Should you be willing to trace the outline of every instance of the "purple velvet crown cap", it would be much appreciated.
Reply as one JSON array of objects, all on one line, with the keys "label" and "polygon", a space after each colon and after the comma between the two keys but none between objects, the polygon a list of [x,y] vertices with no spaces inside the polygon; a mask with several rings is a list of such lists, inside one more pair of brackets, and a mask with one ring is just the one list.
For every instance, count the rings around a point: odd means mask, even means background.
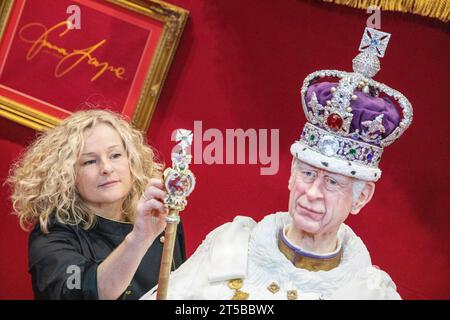
[{"label": "purple velvet crown cap", "polygon": [[[381,114],[383,114],[382,124],[386,131],[380,136],[384,138],[394,131],[401,121],[401,117],[394,103],[389,98],[373,96],[364,93],[356,89],[354,93],[357,97],[357,100],[352,100],[350,104],[353,116],[350,128],[350,132],[354,132],[358,128],[360,133],[363,128],[362,122],[367,121],[371,121]],[[308,89],[306,96],[306,102],[308,103],[311,99],[312,93],[315,92],[319,103],[322,105],[326,105],[326,101],[332,99],[332,87],[338,87],[338,83],[327,82],[313,83]]]}]

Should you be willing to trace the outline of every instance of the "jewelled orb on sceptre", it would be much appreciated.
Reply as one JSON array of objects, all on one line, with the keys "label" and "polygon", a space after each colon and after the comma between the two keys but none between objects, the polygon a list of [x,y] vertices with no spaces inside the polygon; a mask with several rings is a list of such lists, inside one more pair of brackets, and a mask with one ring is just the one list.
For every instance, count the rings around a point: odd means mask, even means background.
[{"label": "jewelled orb on sceptre", "polygon": [[188,150],[192,142],[193,135],[191,131],[183,129],[178,129],[175,138],[178,143],[174,149],[174,151],[171,156],[172,160],[172,167],[167,168],[164,172],[164,181],[167,195],[164,201],[166,205],[169,209],[180,211],[184,210],[187,203],[186,197],[190,195],[195,186],[195,177],[189,169],[189,165],[191,162],[192,156],[188,154]]}]

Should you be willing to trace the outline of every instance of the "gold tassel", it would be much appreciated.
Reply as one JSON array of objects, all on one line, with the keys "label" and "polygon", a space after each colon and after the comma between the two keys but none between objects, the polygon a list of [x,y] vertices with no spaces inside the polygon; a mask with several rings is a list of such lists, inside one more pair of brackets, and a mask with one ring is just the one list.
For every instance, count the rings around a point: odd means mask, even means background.
[{"label": "gold tassel", "polygon": [[361,9],[367,9],[369,6],[374,5],[379,7],[383,10],[390,11],[396,11],[417,14],[438,19],[445,22],[448,22],[450,18],[450,0],[323,0],[321,1],[339,4]]}]

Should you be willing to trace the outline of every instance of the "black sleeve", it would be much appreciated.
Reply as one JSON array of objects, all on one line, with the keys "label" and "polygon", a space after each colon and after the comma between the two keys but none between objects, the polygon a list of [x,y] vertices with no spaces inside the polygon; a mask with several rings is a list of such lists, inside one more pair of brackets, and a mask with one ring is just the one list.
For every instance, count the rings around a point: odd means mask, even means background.
[{"label": "black sleeve", "polygon": [[100,261],[94,261],[82,255],[79,241],[76,232],[69,226],[56,225],[52,227],[49,234],[43,234],[39,229],[38,225],[30,235],[29,240],[29,271],[32,277],[32,283],[35,299],[98,299],[97,280],[97,268]]},{"label": "black sleeve", "polygon": [[174,260],[174,269],[178,268],[182,263],[186,261],[186,257],[185,240],[183,225],[181,221],[180,222],[177,227],[177,232],[173,258]]}]

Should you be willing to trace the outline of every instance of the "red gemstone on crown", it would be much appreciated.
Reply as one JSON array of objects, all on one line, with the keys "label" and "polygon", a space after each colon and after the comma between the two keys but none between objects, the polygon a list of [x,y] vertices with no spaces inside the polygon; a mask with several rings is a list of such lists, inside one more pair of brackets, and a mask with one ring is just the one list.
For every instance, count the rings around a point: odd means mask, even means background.
[{"label": "red gemstone on crown", "polygon": [[343,120],[341,116],[339,114],[333,113],[328,116],[326,121],[328,127],[335,131],[337,131],[341,129],[343,124]]}]

